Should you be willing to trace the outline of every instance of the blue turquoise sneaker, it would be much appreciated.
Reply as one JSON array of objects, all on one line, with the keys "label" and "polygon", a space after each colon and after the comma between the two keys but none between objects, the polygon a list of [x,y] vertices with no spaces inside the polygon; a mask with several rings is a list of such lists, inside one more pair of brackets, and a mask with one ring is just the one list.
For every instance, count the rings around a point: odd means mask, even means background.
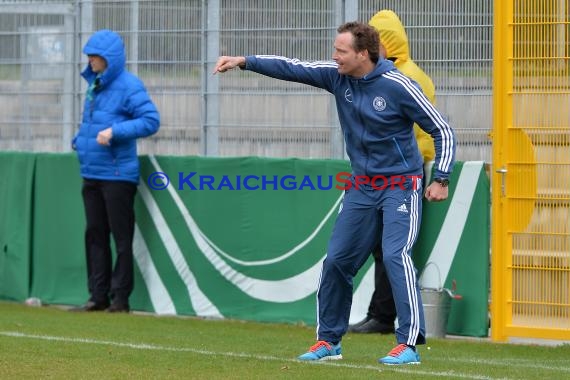
[{"label": "blue turquoise sneaker", "polygon": [[298,360],[308,361],[329,360],[337,360],[342,359],[341,346],[340,341],[337,345],[333,345],[325,341],[318,341],[315,345],[311,346],[308,352],[299,356]]},{"label": "blue turquoise sneaker", "polygon": [[379,363],[390,365],[415,364],[420,364],[420,358],[419,354],[405,344],[399,344],[393,349],[385,357],[378,359]]}]

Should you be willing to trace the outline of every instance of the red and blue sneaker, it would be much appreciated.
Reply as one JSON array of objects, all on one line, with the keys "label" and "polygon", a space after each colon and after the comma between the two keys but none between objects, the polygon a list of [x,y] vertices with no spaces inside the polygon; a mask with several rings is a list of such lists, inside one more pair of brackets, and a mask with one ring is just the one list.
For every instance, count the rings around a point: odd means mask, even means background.
[{"label": "red and blue sneaker", "polygon": [[420,364],[420,357],[418,353],[411,348],[404,344],[399,344],[393,349],[385,357],[378,359],[379,363],[390,365],[417,364]]},{"label": "red and blue sneaker", "polygon": [[341,346],[340,342],[335,345],[325,341],[318,341],[317,343],[310,347],[309,351],[299,356],[298,360],[308,361],[329,360],[337,360],[342,359],[342,353]]}]

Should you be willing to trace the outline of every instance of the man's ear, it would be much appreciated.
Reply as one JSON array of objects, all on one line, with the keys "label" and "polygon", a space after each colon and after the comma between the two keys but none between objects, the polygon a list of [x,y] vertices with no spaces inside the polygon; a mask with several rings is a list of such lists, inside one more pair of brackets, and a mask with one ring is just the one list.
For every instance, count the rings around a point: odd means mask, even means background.
[{"label": "man's ear", "polygon": [[380,42],[379,48],[379,52],[381,57],[385,59],[387,58],[387,52],[385,46],[381,43]]}]

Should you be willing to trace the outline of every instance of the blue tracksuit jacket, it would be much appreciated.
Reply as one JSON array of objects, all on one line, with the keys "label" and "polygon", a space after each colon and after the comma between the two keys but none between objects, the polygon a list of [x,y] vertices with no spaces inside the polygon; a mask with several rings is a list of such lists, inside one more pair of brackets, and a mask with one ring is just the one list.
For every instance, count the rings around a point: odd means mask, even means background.
[{"label": "blue tracksuit jacket", "polygon": [[346,150],[351,162],[353,175],[385,175],[416,175],[422,173],[423,161],[418,149],[413,130],[414,122],[433,137],[436,151],[434,171],[435,177],[448,178],[453,166],[455,150],[454,133],[440,114],[423,94],[418,85],[399,72],[390,60],[380,60],[373,71],[363,78],[357,79],[338,73],[336,63],[332,61],[305,62],[285,57],[258,55],[246,57],[246,69],[279,79],[307,84],[326,90],[335,96],[338,113],[346,144]]}]

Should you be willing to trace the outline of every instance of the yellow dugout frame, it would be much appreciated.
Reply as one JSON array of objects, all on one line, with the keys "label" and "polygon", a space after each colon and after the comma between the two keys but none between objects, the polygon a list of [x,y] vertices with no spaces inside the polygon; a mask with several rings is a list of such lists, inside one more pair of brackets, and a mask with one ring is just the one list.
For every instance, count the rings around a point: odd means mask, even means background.
[{"label": "yellow dugout frame", "polygon": [[570,9],[569,0],[496,0],[494,4],[494,56],[493,125],[492,211],[491,338],[496,341],[505,341],[514,337],[570,340],[570,41]]}]

